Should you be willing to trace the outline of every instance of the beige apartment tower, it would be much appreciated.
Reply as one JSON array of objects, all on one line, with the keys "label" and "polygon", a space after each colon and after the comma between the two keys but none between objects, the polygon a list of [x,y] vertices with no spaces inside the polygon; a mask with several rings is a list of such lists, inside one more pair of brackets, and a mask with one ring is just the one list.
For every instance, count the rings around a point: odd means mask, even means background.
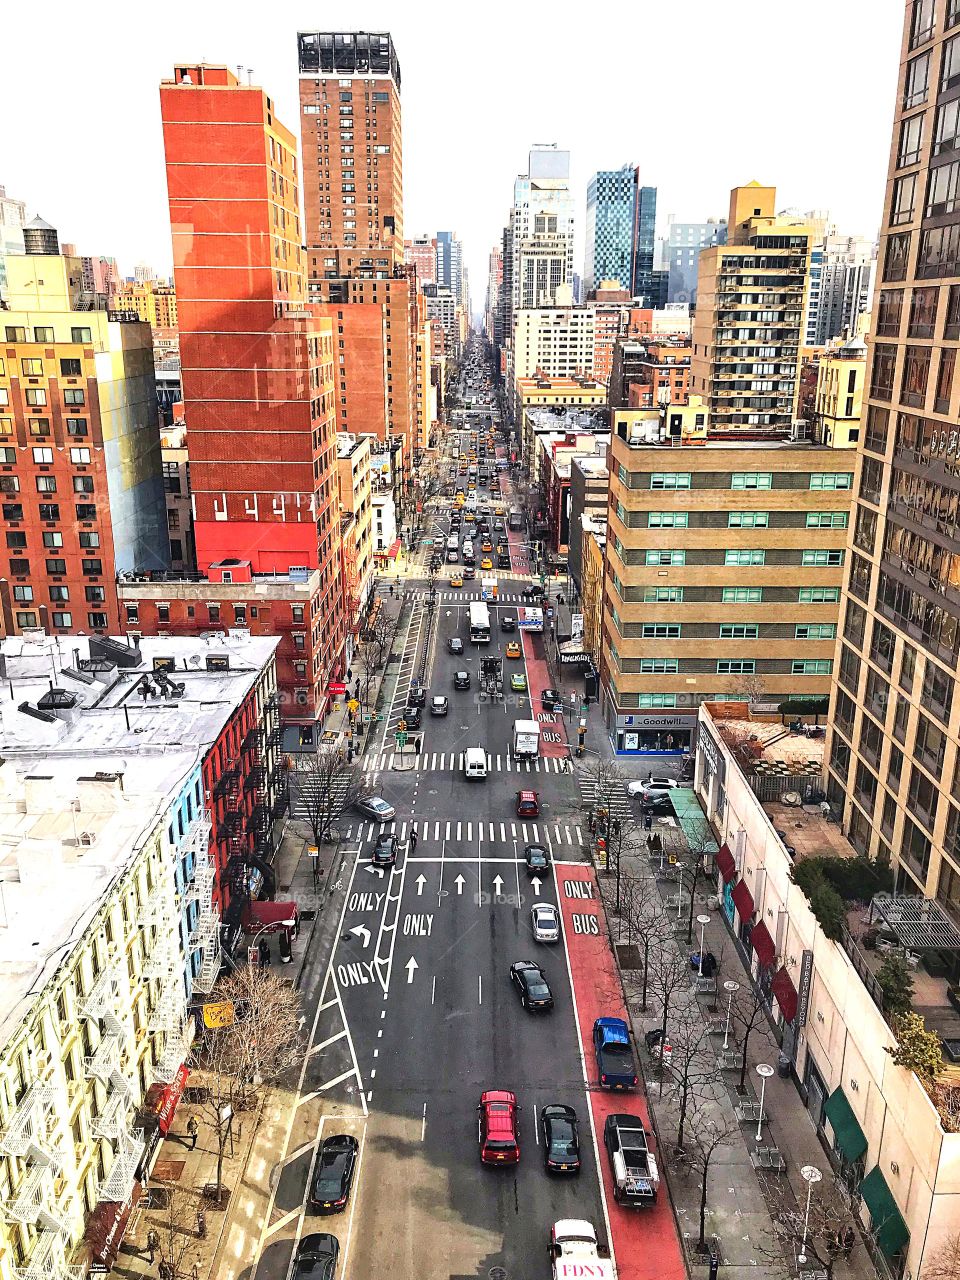
[{"label": "beige apartment tower", "polygon": [[727,244],[702,249],[699,261],[698,299],[692,337],[691,392],[702,396],[709,410],[712,433],[744,436],[789,430],[795,420],[799,387],[799,357],[809,281],[810,252],[817,230],[789,216],[775,214],[776,189],[754,182],[731,191]]}]

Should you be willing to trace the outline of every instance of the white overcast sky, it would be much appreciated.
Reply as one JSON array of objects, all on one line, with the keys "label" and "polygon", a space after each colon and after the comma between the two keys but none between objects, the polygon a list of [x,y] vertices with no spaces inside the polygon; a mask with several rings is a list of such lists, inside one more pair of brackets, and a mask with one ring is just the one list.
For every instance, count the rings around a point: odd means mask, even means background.
[{"label": "white overcast sky", "polygon": [[0,155],[0,184],[53,224],[83,252],[115,256],[127,275],[141,259],[168,273],[171,256],[157,87],[178,60],[201,60],[253,67],[255,80],[273,96],[281,120],[298,132],[296,30],[391,30],[402,74],[406,235],[452,228],[465,242],[474,311],[482,307],[488,252],[499,236],[530,142],[555,142],[571,152],[581,238],[587,180],[595,170],[639,163],[643,182],[659,187],[659,216],[693,220],[726,213],[730,187],[755,179],[778,187],[778,207],[828,209],[841,232],[877,234],[889,151],[904,0],[807,0],[801,7],[747,0],[607,0],[603,5],[494,0],[402,0],[398,3],[301,4],[280,0],[165,0],[148,4],[101,0],[89,7],[54,0],[38,6],[12,2],[4,10],[0,116],[6,123]]}]

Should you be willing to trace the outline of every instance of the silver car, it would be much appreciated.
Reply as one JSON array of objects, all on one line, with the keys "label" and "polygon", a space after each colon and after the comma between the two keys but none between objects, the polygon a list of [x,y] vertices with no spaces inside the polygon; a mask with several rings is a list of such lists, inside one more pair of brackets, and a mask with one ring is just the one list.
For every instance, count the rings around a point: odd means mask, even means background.
[{"label": "silver car", "polygon": [[532,930],[535,941],[545,943],[557,942],[560,936],[559,915],[556,907],[548,903],[536,903],[531,910],[531,922]]},{"label": "silver car", "polygon": [[379,822],[387,822],[393,819],[396,815],[395,807],[387,802],[380,796],[370,796],[358,801],[355,807],[363,815]]}]

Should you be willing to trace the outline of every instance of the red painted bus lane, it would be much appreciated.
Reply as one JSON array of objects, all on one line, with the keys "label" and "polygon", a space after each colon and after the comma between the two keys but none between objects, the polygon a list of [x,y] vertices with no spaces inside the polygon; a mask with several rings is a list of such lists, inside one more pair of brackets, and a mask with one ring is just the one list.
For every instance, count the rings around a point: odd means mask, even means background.
[{"label": "red painted bus lane", "polygon": [[543,690],[550,687],[550,677],[544,653],[544,647],[549,633],[521,632],[532,717],[541,723],[541,755],[549,758],[566,757],[569,753],[562,711],[548,714],[543,708],[542,697]]},{"label": "red painted bus lane", "polygon": [[651,1129],[646,1098],[642,1089],[626,1093],[604,1091],[598,1087],[592,1041],[593,1024],[599,1016],[627,1018],[619,977],[607,938],[605,919],[594,870],[590,867],[557,864],[556,874],[569,968],[590,1089],[589,1098],[598,1145],[601,1174],[618,1280],[685,1280],[682,1252],[663,1176],[663,1162],[655,1148],[661,1170],[661,1188],[655,1205],[645,1209],[629,1209],[616,1204],[609,1160],[603,1145],[603,1127],[607,1114],[625,1112],[640,1115],[647,1129]]}]

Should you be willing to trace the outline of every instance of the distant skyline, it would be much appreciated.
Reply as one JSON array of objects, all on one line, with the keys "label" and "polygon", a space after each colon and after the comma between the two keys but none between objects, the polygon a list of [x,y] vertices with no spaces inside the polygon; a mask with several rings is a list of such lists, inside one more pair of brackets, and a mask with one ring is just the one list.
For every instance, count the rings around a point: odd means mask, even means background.
[{"label": "distant skyline", "polygon": [[[778,187],[777,208],[827,209],[840,231],[875,236],[880,225],[897,79],[904,0],[879,0],[868,7],[810,0],[802,11],[765,8],[738,0],[721,7],[704,0],[676,0],[669,6],[607,5],[602,21],[542,24],[540,11],[493,0],[462,21],[448,5],[423,0],[415,7],[348,4],[326,8],[321,25],[328,30],[390,30],[402,70],[405,234],[454,230],[463,242],[474,311],[482,309],[489,250],[498,242],[512,198],[513,183],[533,142],[553,142],[570,151],[578,227],[575,269],[581,272],[587,182],[594,172],[636,162],[644,184],[658,186],[658,232],[671,214],[686,222],[726,216],[729,188],[754,180]],[[296,32],[318,27],[318,14],[284,0],[270,4],[170,1],[157,11],[104,0],[88,18],[56,0],[42,24],[26,6],[14,6],[3,18],[7,55],[0,84],[0,107],[8,124],[0,161],[0,185],[50,222],[82,253],[115,256],[125,276],[141,261],[168,275],[171,256],[158,86],[180,59],[253,67],[253,80],[272,96],[280,119],[298,134]]]}]

